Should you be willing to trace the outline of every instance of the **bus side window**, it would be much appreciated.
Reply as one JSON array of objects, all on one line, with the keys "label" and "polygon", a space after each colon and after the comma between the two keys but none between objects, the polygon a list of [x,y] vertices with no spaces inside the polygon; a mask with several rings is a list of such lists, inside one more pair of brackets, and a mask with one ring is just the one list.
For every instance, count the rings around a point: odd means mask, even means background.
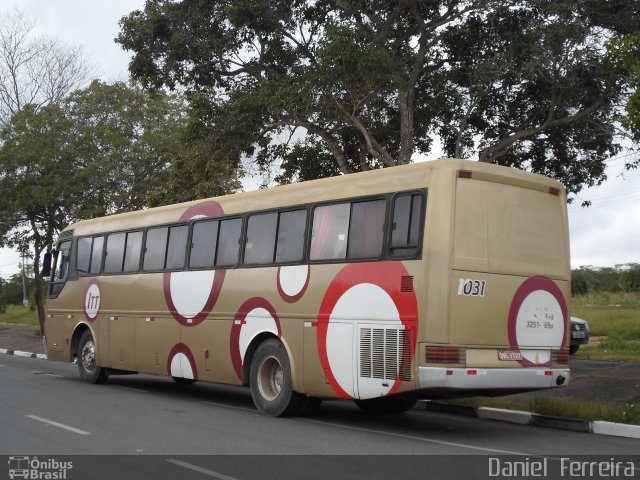
[{"label": "bus side window", "polygon": [[88,274],[90,270],[92,247],[93,237],[85,237],[83,238],[79,238],[77,244],[77,251],[76,268],[78,273],[83,274]]},{"label": "bus side window", "polygon": [[137,272],[139,269],[140,259],[140,255],[142,244],[142,231],[127,232],[125,253],[124,254],[124,261],[123,272]]},{"label": "bus side window", "polygon": [[104,267],[104,273],[117,273],[122,272],[123,266],[125,248],[126,238],[126,233],[115,233],[107,236],[106,253]]},{"label": "bus side window", "polygon": [[420,226],[422,214],[422,195],[418,193],[411,193],[397,195],[394,200],[390,249],[392,257],[399,258],[403,258],[414,257],[418,252],[419,248],[420,230]]},{"label": "bus side window", "polygon": [[101,270],[104,241],[104,236],[93,237],[93,241],[89,273],[94,274],[99,274]]},{"label": "bus side window", "polygon": [[168,227],[160,227],[158,228],[150,228],[147,230],[143,266],[144,271],[159,271],[164,269],[168,232]]},{"label": "bus side window", "polygon": [[378,200],[359,202],[353,202],[351,209],[351,216],[349,230],[347,258],[352,259],[377,258],[381,256],[383,248],[384,238],[384,230],[386,211],[386,200]]},{"label": "bus side window", "polygon": [[347,237],[349,225],[350,210],[351,204],[349,203],[338,204],[316,207],[314,211],[313,220],[310,260],[329,260],[342,259],[346,258]]},{"label": "bus side window", "polygon": [[167,255],[165,267],[168,270],[176,270],[184,268],[187,247],[188,231],[188,225],[185,225],[170,227],[169,232],[169,237],[167,251]]},{"label": "bus side window", "polygon": [[217,244],[218,232],[218,220],[205,220],[193,223],[192,236],[192,241],[189,264],[190,268],[212,268],[215,264],[215,256]]},{"label": "bus side window", "polygon": [[275,247],[278,214],[274,212],[258,214],[249,216],[247,224],[247,229],[244,258],[245,264],[266,264],[273,263]]},{"label": "bus side window", "polygon": [[304,253],[304,244],[307,213],[305,209],[291,211],[281,212],[279,216],[275,262],[297,262],[302,260]]},{"label": "bus side window", "polygon": [[102,258],[104,239],[103,235],[94,237],[87,237],[79,238],[77,244],[76,270],[79,274],[86,275],[100,274]]},{"label": "bus side window", "polygon": [[219,267],[229,267],[237,265],[239,255],[240,239],[242,227],[242,218],[220,220],[217,245],[217,252],[215,265]]}]

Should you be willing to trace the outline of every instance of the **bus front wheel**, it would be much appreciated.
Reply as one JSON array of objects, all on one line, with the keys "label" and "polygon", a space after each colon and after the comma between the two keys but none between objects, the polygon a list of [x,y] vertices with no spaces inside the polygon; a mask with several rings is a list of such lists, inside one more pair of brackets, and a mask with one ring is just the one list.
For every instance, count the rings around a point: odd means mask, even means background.
[{"label": "bus front wheel", "polygon": [[92,384],[102,384],[107,380],[108,376],[107,370],[97,365],[97,353],[94,340],[91,333],[88,329],[82,335],[80,339],[78,353],[78,360],[77,360],[80,377],[85,381]]},{"label": "bus front wheel", "polygon": [[270,339],[263,342],[257,349],[252,359],[250,371],[250,388],[253,401],[257,409],[264,414],[276,417],[295,414],[303,407],[304,396],[293,391],[290,363],[285,349],[282,343],[275,339]]}]

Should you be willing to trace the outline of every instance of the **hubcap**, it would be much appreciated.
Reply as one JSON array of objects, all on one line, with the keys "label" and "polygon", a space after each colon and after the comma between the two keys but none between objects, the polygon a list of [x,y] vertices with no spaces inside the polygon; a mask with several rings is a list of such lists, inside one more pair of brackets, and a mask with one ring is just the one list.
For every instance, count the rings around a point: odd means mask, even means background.
[{"label": "hubcap", "polygon": [[83,347],[81,352],[80,359],[82,365],[84,369],[88,372],[92,372],[96,368],[95,347],[93,341],[88,341]]},{"label": "hubcap", "polygon": [[258,380],[258,386],[261,396],[268,401],[273,401],[278,397],[282,389],[284,380],[282,367],[278,359],[274,356],[269,356],[263,360],[259,367]]}]

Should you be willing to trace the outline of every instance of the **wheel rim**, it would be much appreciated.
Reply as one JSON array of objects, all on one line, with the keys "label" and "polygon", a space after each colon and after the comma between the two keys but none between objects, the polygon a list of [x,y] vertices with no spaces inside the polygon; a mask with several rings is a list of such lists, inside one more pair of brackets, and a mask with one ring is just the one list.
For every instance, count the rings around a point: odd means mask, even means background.
[{"label": "wheel rim", "polygon": [[274,356],[269,356],[262,361],[259,367],[257,379],[258,388],[262,397],[268,401],[273,401],[279,396],[283,386],[284,379],[282,367],[279,360]]},{"label": "wheel rim", "polygon": [[81,352],[80,359],[81,364],[84,370],[90,373],[94,371],[96,367],[96,362],[95,347],[94,342],[90,340],[84,344]]}]

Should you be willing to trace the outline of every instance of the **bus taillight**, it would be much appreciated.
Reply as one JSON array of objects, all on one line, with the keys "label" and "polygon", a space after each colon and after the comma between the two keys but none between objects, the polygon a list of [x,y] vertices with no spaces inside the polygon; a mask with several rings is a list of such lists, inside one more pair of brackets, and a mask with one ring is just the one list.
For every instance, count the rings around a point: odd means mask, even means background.
[{"label": "bus taillight", "polygon": [[561,350],[553,350],[551,354],[551,359],[552,363],[563,364],[568,364],[570,355],[568,349],[563,349]]},{"label": "bus taillight", "polygon": [[466,361],[466,349],[458,347],[444,346],[427,346],[425,357],[427,363],[457,364],[464,364]]}]

